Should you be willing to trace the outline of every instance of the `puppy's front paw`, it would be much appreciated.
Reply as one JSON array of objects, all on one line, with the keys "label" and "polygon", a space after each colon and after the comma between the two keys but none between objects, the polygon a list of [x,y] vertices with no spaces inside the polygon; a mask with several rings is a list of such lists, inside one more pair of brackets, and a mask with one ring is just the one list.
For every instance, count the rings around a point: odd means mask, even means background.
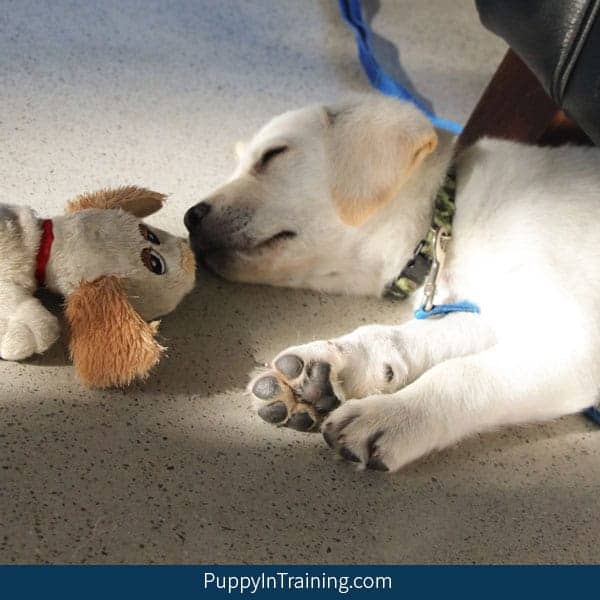
[{"label": "puppy's front paw", "polygon": [[249,388],[255,400],[255,408],[262,419],[272,424],[286,426],[299,431],[317,431],[323,419],[341,404],[344,398],[338,379],[338,374],[342,365],[342,358],[338,350],[332,342],[317,342],[289,349],[280,354],[273,363],[273,368],[257,376],[251,383]]},{"label": "puppy's front paw", "polygon": [[333,412],[323,424],[322,431],[326,443],[344,459],[358,464],[359,468],[364,468],[381,471],[394,471],[425,454],[436,447],[437,432],[436,428],[427,415],[416,403],[404,402],[391,396],[375,396],[358,401],[351,400]]}]

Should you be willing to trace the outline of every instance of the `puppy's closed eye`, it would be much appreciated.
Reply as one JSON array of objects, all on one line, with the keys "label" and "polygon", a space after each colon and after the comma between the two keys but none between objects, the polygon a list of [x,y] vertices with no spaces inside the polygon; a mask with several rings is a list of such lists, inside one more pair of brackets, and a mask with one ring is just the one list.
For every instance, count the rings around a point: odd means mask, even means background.
[{"label": "puppy's closed eye", "polygon": [[261,157],[256,163],[253,169],[258,172],[264,171],[268,164],[277,156],[287,151],[289,147],[285,145],[281,145],[283,146],[278,146],[268,149],[263,153]]}]

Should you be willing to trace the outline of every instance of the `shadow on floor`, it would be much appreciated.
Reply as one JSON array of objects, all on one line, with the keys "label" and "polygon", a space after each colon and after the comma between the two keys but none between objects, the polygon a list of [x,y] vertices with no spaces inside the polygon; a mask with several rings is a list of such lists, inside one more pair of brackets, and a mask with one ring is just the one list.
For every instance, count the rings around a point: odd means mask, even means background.
[{"label": "shadow on floor", "polygon": [[[166,562],[170,563],[295,562],[323,563],[468,562],[507,562],[600,560],[599,540],[595,526],[600,482],[585,480],[595,461],[588,424],[577,416],[546,425],[479,436],[452,449],[431,456],[394,475],[355,471],[353,465],[336,461],[318,435],[303,435],[267,426],[254,416],[239,395],[204,398],[140,392],[91,396],[85,401],[65,395],[24,394],[20,402],[3,407],[0,423],[0,450],[3,486],[0,491],[0,562]],[[577,529],[561,515],[574,513]],[[563,475],[548,480],[548,468]],[[570,443],[569,457],[563,450]]]},{"label": "shadow on floor", "polygon": [[[162,319],[158,339],[167,350],[159,365],[154,369],[146,381],[134,383],[129,389],[147,393],[156,392],[183,393],[205,395],[245,385],[248,372],[254,367],[252,345],[249,339],[256,307],[257,292],[247,286],[236,286],[200,272],[197,287],[181,303],[175,311]],[[73,370],[69,357],[66,324],[63,319],[63,336],[47,352],[23,362],[27,367],[62,367]],[[42,292],[41,298],[46,306],[58,316],[62,318],[62,299]],[[97,351],[111,351],[108,347]]]}]

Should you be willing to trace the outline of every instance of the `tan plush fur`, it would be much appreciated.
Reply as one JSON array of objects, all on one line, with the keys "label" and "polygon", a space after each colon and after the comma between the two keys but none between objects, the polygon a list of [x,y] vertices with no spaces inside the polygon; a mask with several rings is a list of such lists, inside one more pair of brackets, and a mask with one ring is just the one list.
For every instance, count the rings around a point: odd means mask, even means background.
[{"label": "tan plush fur", "polygon": [[184,272],[190,274],[195,274],[196,264],[195,257],[192,251],[189,246],[185,246],[182,251],[181,260],[181,266]]},{"label": "tan plush fur", "polygon": [[135,186],[123,186],[118,188],[110,189],[106,188],[95,192],[82,194],[67,204],[67,212],[72,213],[91,208],[102,209],[113,209],[120,208],[139,218],[145,218],[161,209],[166,199],[163,194]]},{"label": "tan plush fur", "polygon": [[78,289],[67,299],[65,314],[70,327],[70,353],[77,372],[85,384],[96,387],[125,386],[138,377],[146,377],[151,368],[156,365],[164,349],[155,341],[154,336],[158,329],[158,322],[146,323],[133,308],[127,299],[121,282],[117,277],[107,276],[92,282],[82,282]]}]

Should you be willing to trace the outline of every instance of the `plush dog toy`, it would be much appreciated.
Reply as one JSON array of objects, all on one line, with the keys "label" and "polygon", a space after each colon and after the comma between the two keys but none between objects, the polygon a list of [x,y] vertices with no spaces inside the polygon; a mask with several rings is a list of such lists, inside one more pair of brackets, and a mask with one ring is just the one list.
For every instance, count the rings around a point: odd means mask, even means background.
[{"label": "plush dog toy", "polygon": [[88,385],[96,387],[121,386],[130,383],[134,378],[146,376],[164,350],[155,339],[159,323],[150,321],[173,310],[195,283],[195,261],[187,242],[163,231],[146,226],[140,219],[157,212],[162,206],[166,196],[145,189],[129,186],[82,195],[68,204],[67,214],[50,220],[40,220],[29,207],[0,204],[0,359],[19,360],[47,350],[59,336],[59,322],[33,294],[42,286],[65,297],[71,356],[79,376]]}]

